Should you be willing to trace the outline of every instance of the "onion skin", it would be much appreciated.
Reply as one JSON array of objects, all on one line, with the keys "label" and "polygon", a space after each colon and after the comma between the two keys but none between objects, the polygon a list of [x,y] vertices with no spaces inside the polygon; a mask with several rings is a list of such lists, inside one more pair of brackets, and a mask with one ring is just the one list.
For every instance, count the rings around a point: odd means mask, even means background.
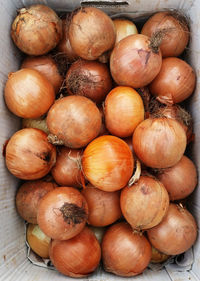
[{"label": "onion skin", "polygon": [[43,131],[47,134],[49,134],[49,131],[47,127],[46,121],[46,117],[42,116],[42,117],[36,119],[32,119],[28,118],[22,120],[22,128],[35,128]]},{"label": "onion skin", "polygon": [[16,177],[26,180],[31,180],[38,179],[48,174],[51,169],[56,161],[56,148],[51,144],[47,140],[47,135],[43,131],[36,129],[32,128],[28,128],[17,131],[10,139],[7,145],[6,150],[6,165],[9,171]]},{"label": "onion skin", "polygon": [[153,228],[147,231],[148,238],[152,245],[161,252],[170,255],[177,255],[182,253],[186,251],[191,248],[195,241],[197,236],[197,226],[194,217],[190,213],[190,212],[183,208],[175,204],[171,203],[168,210],[167,214],[161,223]]},{"label": "onion skin", "polygon": [[37,118],[45,114],[54,102],[55,98],[55,92],[53,87],[51,83],[42,75],[38,71],[31,69],[22,69],[10,74],[6,83],[4,94],[5,101],[8,108],[11,112],[19,117],[26,118]]},{"label": "onion skin", "polygon": [[45,195],[50,191],[57,187],[57,185],[53,182],[48,182],[44,180],[36,180],[34,181],[28,181],[21,185],[17,192],[16,197],[16,206],[18,214],[25,220],[30,223],[35,224],[37,224],[37,216],[38,208],[41,198]]},{"label": "onion skin", "polygon": [[179,103],[183,101],[189,97],[193,92],[195,88],[196,82],[196,77],[194,71],[191,66],[184,61],[178,58],[174,57],[164,58],[163,60],[161,69],[159,73],[149,86],[150,92],[155,96],[156,96],[158,101],[165,104],[172,104]]},{"label": "onion skin", "polygon": [[178,121],[174,120],[170,118],[149,118],[140,123],[135,130],[133,136],[133,149],[138,158],[147,166],[154,168],[167,168],[172,166],[176,164],[180,160],[184,153],[186,146],[186,135],[184,130]]},{"label": "onion skin", "polygon": [[156,249],[152,246],[152,252],[151,263],[157,264],[158,263],[162,263],[169,259],[170,257],[170,255],[165,255],[167,254],[162,253]]},{"label": "onion skin", "polygon": [[120,276],[134,276],[142,273],[149,263],[151,258],[151,246],[147,239],[143,235],[139,233],[134,233],[131,227],[126,223],[122,222],[111,226],[106,232],[103,238],[102,245],[102,257],[105,270],[113,273]]},{"label": "onion skin", "polygon": [[51,241],[49,252],[50,258],[52,262],[58,271],[67,276],[79,278],[77,277],[84,277],[92,273],[97,267],[100,261],[101,255],[101,249],[98,241],[93,232],[86,226],[79,234],[72,238],[64,241],[54,240]]},{"label": "onion skin", "polygon": [[115,28],[116,32],[116,36],[115,45],[121,40],[130,35],[134,34],[138,34],[138,31],[136,26],[132,21],[122,18],[115,18],[117,19],[113,19],[113,21]]},{"label": "onion skin", "polygon": [[195,166],[191,160],[187,157],[183,156],[179,162],[174,166],[170,168],[166,169],[164,169],[161,173],[157,175],[158,179],[163,183],[169,194],[170,199],[171,201],[183,199],[190,195],[193,191],[195,188],[197,184],[197,171]]},{"label": "onion skin", "polygon": [[125,86],[129,86],[135,88],[140,88],[145,86],[151,82],[158,74],[161,68],[162,60],[162,56],[160,51],[158,47],[158,52],[154,52],[150,46],[151,42],[150,38],[144,35],[138,34],[134,34],[136,35],[131,35],[121,40],[114,48],[111,54],[110,61],[110,66],[111,74],[113,78],[118,85]]},{"label": "onion skin", "polygon": [[115,31],[114,25],[110,17],[101,10],[93,7],[85,7],[87,8],[82,7],[82,8],[78,10],[74,13],[70,23],[69,30],[69,38],[71,45],[72,49],[74,50],[77,55],[84,59],[89,60],[95,60],[99,57],[105,52],[113,48],[115,41],[116,36]]},{"label": "onion skin", "polygon": [[120,195],[119,191],[111,192],[107,192],[96,188],[90,184],[88,184],[81,192],[85,198],[87,202],[89,211],[88,220],[88,224],[99,227],[102,226],[106,226],[113,223],[121,217],[122,215],[120,207]]},{"label": "onion skin", "polygon": [[110,134],[120,137],[127,137],[132,135],[134,131],[138,124],[144,120],[144,107],[142,99],[138,93],[134,89],[127,87],[120,86],[111,90],[107,96],[105,100],[105,120],[107,129],[112,133]]},{"label": "onion skin", "polygon": [[122,140],[117,137],[108,135],[104,135],[95,139],[88,145],[84,151],[82,159],[82,166],[83,172],[85,176],[89,181],[93,185],[98,188],[102,190],[110,192],[118,190],[126,186],[133,172],[134,166],[134,161],[132,153],[130,149],[126,143]]},{"label": "onion skin", "polygon": [[51,49],[55,48],[61,38],[62,34],[62,23],[60,19],[57,15],[51,8],[44,5],[38,5],[33,5],[28,8],[21,8],[18,15],[15,19],[12,24],[11,32],[11,36],[14,42],[19,49],[26,54],[38,56],[48,53]]}]

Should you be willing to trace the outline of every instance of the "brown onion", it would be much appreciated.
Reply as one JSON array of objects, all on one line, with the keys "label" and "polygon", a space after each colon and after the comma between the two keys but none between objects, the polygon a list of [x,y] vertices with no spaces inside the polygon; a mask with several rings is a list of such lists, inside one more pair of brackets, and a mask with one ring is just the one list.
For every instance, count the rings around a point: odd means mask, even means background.
[{"label": "brown onion", "polygon": [[165,255],[167,254],[162,253],[156,249],[152,246],[152,252],[151,263],[162,263],[169,259],[170,257],[170,255]]},{"label": "brown onion", "polygon": [[69,94],[74,95],[80,95],[89,98],[95,102],[98,103],[102,102],[111,89],[112,87],[112,81],[110,73],[108,67],[104,64],[97,61],[88,61],[80,59],[71,65],[66,75],[66,87]]},{"label": "brown onion", "polygon": [[197,235],[197,226],[194,218],[188,210],[175,204],[170,204],[167,214],[163,220],[160,224],[147,231],[148,237],[151,243],[155,248],[164,253],[168,255],[177,255],[182,253],[188,250],[194,243],[196,239]]},{"label": "brown onion", "polygon": [[106,191],[110,192],[118,190],[126,186],[133,172],[134,166],[134,161],[132,153],[129,147],[124,141],[117,137],[108,135],[104,135],[95,139],[88,145],[84,151],[82,159],[82,167],[85,177],[89,180],[91,184],[100,189]]},{"label": "brown onion", "polygon": [[177,12],[171,11],[165,12],[159,12],[155,14],[149,19],[147,21],[142,28],[141,33],[150,37],[156,32],[162,32],[162,41],[160,47],[163,57],[179,56],[184,50],[189,40],[189,31],[186,20],[182,15]]},{"label": "brown onion", "polygon": [[35,180],[33,181],[28,181],[21,185],[17,192],[16,197],[16,206],[18,214],[25,220],[30,223],[35,224],[37,224],[37,216],[38,208],[40,201],[44,195],[45,195],[50,191],[57,187],[56,183],[45,181],[47,180]]},{"label": "brown onion", "polygon": [[29,180],[38,179],[48,174],[51,169],[56,161],[56,148],[51,144],[47,140],[47,135],[42,131],[37,129],[31,128],[27,128],[18,131],[11,137],[7,145],[6,150],[6,165],[9,171],[15,176],[21,179]]},{"label": "brown onion", "polygon": [[28,118],[26,119],[22,119],[22,128],[34,128],[39,129],[43,131],[47,134],[49,134],[49,131],[47,127],[46,120],[46,116],[42,116],[36,119],[32,119]]},{"label": "brown onion", "polygon": [[54,11],[50,7],[43,5],[37,4],[39,5],[33,5],[28,8],[24,8],[20,9],[18,15],[13,22],[11,30],[11,35],[14,42],[21,51],[30,55],[42,55],[47,53],[57,45],[61,38],[62,34],[62,24],[60,19]]},{"label": "brown onion", "polygon": [[110,66],[111,74],[113,78],[118,85],[129,86],[136,88],[139,88],[145,86],[151,82],[155,78],[159,72],[161,68],[162,60],[162,56],[160,50],[157,45],[151,42],[156,39],[151,39],[145,35],[139,34],[134,34],[136,35],[131,35],[121,40],[114,48],[111,54],[110,61]]},{"label": "brown onion", "polygon": [[158,101],[165,104],[172,104],[181,102],[188,98],[193,92],[196,84],[196,79],[194,71],[192,67],[184,61],[175,57],[171,57],[163,59],[163,60],[161,69],[159,73],[156,77],[151,83],[149,88],[151,93],[156,96]]},{"label": "brown onion", "polygon": [[137,182],[130,187],[126,187],[121,191],[120,202],[122,213],[125,218],[130,225],[134,229],[140,230],[152,228],[160,223],[164,217],[168,209],[169,205],[169,197],[167,192],[163,184],[158,180],[148,176],[141,176]]},{"label": "brown onion", "polygon": [[184,130],[178,121],[174,120],[170,118],[149,118],[140,123],[135,130],[133,136],[133,149],[138,158],[147,166],[154,168],[165,168],[170,167],[176,164],[180,160],[184,153],[186,146],[186,135]]},{"label": "brown onion", "polygon": [[106,96],[104,108],[105,114],[105,120],[107,129],[112,133],[110,134],[120,137],[127,137],[132,135],[134,131],[138,124],[144,120],[144,107],[143,102],[139,94],[135,90],[130,87],[119,86],[111,90],[111,92]]},{"label": "brown onion", "polygon": [[92,231],[86,226],[79,234],[72,238],[64,241],[54,240],[51,241],[49,252],[50,258],[53,264],[58,271],[65,275],[72,277],[84,277],[92,273],[97,267],[100,261],[101,255],[101,249],[98,241]]},{"label": "brown onion", "polygon": [[147,239],[141,233],[137,233],[133,232],[132,228],[127,223],[121,222],[110,227],[106,232],[103,238],[102,245],[102,256],[104,268],[107,271],[115,274],[121,276],[134,276],[142,273],[149,263],[151,258],[151,246]]},{"label": "brown onion", "polygon": [[99,57],[105,52],[109,50],[114,46],[116,34],[115,36],[115,30],[114,25],[110,17],[105,13],[101,10],[93,7],[82,7],[73,13],[69,28],[69,38],[72,48],[75,52],[78,55],[82,58],[88,60],[95,60]]},{"label": "brown onion", "polygon": [[85,198],[87,202],[89,211],[88,220],[87,222],[91,225],[96,226],[106,226],[113,223],[121,217],[122,215],[120,207],[120,195],[119,191],[111,192],[107,192],[96,188],[90,184],[88,184],[82,191],[82,193]]},{"label": "brown onion", "polygon": [[62,240],[66,240],[71,238],[75,236],[81,232],[85,225],[88,215],[88,208],[87,203],[85,199],[78,190],[72,187],[59,187],[49,192],[41,199],[38,210],[37,217],[38,224],[42,231],[48,236],[54,239]]},{"label": "brown onion", "polygon": [[115,18],[117,19],[113,19],[113,22],[115,27],[116,33],[116,37],[115,44],[116,44],[121,40],[130,35],[134,34],[138,34],[138,31],[136,26],[132,21],[122,18]]},{"label": "brown onion", "polygon": [[45,114],[53,103],[55,99],[55,92],[53,87],[51,83],[41,74],[37,71],[32,69],[22,69],[15,72],[9,74],[8,79],[6,83],[4,94],[6,104],[9,110],[16,115],[23,118],[37,118]]}]

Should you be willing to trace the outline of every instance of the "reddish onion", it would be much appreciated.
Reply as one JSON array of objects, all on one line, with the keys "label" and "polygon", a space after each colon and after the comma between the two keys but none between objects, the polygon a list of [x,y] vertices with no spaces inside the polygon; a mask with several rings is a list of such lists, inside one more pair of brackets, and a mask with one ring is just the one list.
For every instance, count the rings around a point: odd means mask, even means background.
[{"label": "reddish onion", "polygon": [[73,13],[69,28],[69,38],[72,48],[75,52],[78,55],[82,58],[88,60],[95,60],[99,57],[105,52],[109,50],[114,46],[116,34],[115,36],[115,30],[114,25],[110,17],[105,13],[101,10],[93,7],[82,7]]},{"label": "reddish onion", "polygon": [[16,115],[23,118],[37,118],[45,114],[53,103],[55,99],[55,94],[54,89],[51,83],[41,74],[37,71],[32,69],[22,69],[20,70],[9,74],[8,79],[6,83],[4,95],[6,104],[9,110]]},{"label": "reddish onion", "polygon": [[138,31],[136,26],[132,21],[122,18],[115,18],[117,19],[113,19],[113,22],[115,27],[116,33],[116,37],[115,44],[116,44],[121,40],[126,37],[133,34],[138,34]]},{"label": "reddish onion", "polygon": [[46,116],[42,116],[36,119],[32,119],[28,118],[26,119],[22,119],[22,128],[34,128],[39,129],[43,131],[47,134],[49,134],[49,131],[47,127],[46,120]]},{"label": "reddish onion", "polygon": [[59,187],[49,192],[41,199],[38,210],[37,217],[38,224],[42,231],[48,236],[54,239],[62,240],[66,240],[71,238],[75,236],[81,232],[85,225],[88,215],[88,208],[87,203],[85,199],[78,190],[72,187]]},{"label": "reddish onion", "polygon": [[72,238],[66,241],[52,240],[50,246],[49,252],[50,258],[52,262],[58,271],[65,275],[72,277],[84,277],[92,273],[97,267],[100,261],[101,255],[101,249],[98,241],[92,231],[86,226],[79,234]]},{"label": "reddish onion", "polygon": [[82,193],[86,200],[88,205],[89,213],[88,218],[88,222],[90,225],[97,226],[106,226],[113,223],[114,222],[120,218],[122,214],[121,212],[120,205],[120,195],[119,191],[111,192],[107,192],[96,188],[90,184],[88,184],[87,187],[82,190]]},{"label": "reddish onion", "polygon": [[156,119],[149,118],[140,123],[135,130],[133,136],[133,149],[138,158],[147,166],[154,168],[165,168],[170,167],[176,164],[180,160],[184,153],[186,146],[186,135],[184,130],[178,121],[174,120],[170,118],[154,118]]},{"label": "reddish onion", "polygon": [[144,107],[142,99],[138,93],[134,89],[127,87],[120,86],[113,89],[107,96],[105,100],[105,120],[107,129],[111,132],[111,134],[115,135],[119,137],[127,137],[132,135],[134,131],[138,124],[144,120]]},{"label": "reddish onion", "polygon": [[175,165],[174,166],[167,169],[162,170],[160,174],[156,175],[159,179],[164,185],[168,192],[171,201],[183,199],[185,198],[192,193],[195,188],[197,184],[197,171],[195,166],[191,160],[187,157],[183,156],[179,162]]},{"label": "reddish onion", "polygon": [[61,38],[62,34],[62,24],[60,19],[54,11],[50,7],[43,5],[33,5],[28,8],[23,8],[19,10],[19,12],[12,25],[11,31],[11,35],[14,42],[21,51],[30,55],[42,55],[47,53],[57,45]]},{"label": "reddish onion", "polygon": [[186,20],[182,15],[176,12],[172,11],[168,11],[166,12],[159,12],[155,14],[149,19],[147,21],[142,28],[141,33],[150,37],[156,32],[162,32],[162,41],[160,47],[163,57],[179,56],[184,50],[189,40],[189,31]]},{"label": "reddish onion", "polygon": [[161,222],[167,211],[169,206],[169,197],[167,192],[163,184],[158,180],[148,176],[141,176],[137,182],[130,187],[126,187],[121,191],[120,204],[123,215],[127,221],[133,229],[142,230],[148,229],[153,227],[157,225]]},{"label": "reddish onion", "polygon": [[11,137],[7,145],[6,150],[6,164],[9,171],[15,176],[21,179],[29,180],[38,179],[48,174],[51,169],[56,161],[56,148],[51,144],[47,140],[47,135],[42,131],[37,129],[31,128],[27,128],[18,131]]},{"label": "reddish onion", "polygon": [[81,161],[82,151],[77,149],[70,149],[66,147],[62,147],[58,149],[58,150],[56,163],[53,168],[52,167],[51,173],[54,179],[59,185],[64,186],[80,187],[81,183]]},{"label": "reddish onion", "polygon": [[169,259],[170,257],[170,255],[165,255],[167,254],[162,253],[156,249],[152,246],[152,252],[151,263],[162,263]]},{"label": "reddish onion", "polygon": [[37,224],[37,216],[38,208],[41,198],[45,195],[50,191],[57,187],[58,186],[54,183],[43,180],[37,180],[33,181],[28,181],[21,185],[17,192],[16,197],[16,206],[18,214],[25,220],[30,223],[35,224]]},{"label": "reddish onion", "polygon": [[41,56],[37,57],[26,57],[22,63],[21,68],[25,68],[34,69],[38,71],[50,81],[53,86],[55,90],[55,93],[59,93],[58,92],[61,86],[63,79],[59,72],[58,67],[56,63],[52,57],[48,56]]},{"label": "reddish onion", "polygon": [[147,231],[148,237],[151,243],[155,248],[164,253],[168,255],[177,255],[182,253],[188,250],[194,243],[196,239],[197,235],[197,226],[194,218],[188,210],[175,204],[170,204],[167,214],[163,220],[160,224]]},{"label": "reddish onion", "polygon": [[163,59],[163,60],[161,69],[159,73],[156,77],[151,83],[149,88],[151,93],[156,96],[158,101],[165,104],[172,104],[181,102],[188,98],[193,92],[196,84],[196,79],[194,71],[192,67],[184,61],[175,57],[171,57]]},{"label": "reddish onion", "polygon": [[104,135],[97,138],[90,143],[86,148],[83,154],[82,161],[82,167],[85,177],[89,180],[91,184],[102,190],[112,192],[120,189],[126,186],[133,172],[134,166],[134,161],[132,153],[130,149],[126,143],[122,140],[117,137],[108,135]]},{"label": "reddish onion", "polygon": [[113,273],[120,276],[134,276],[142,273],[149,263],[151,258],[151,246],[147,239],[140,233],[133,232],[132,228],[126,223],[122,222],[110,227],[106,232],[103,238],[102,245],[102,257],[105,270]]},{"label": "reddish onion", "polygon": [[81,96],[68,96],[61,99],[57,100],[54,104],[50,109],[47,116],[47,125],[51,134],[54,135],[49,137],[49,141],[53,143],[59,142],[64,145],[73,148],[80,148],[85,146],[99,134],[101,127],[102,120],[101,119],[101,115],[96,105],[89,99],[85,97]]},{"label": "reddish onion", "polygon": [[135,88],[139,88],[144,86],[148,84],[156,77],[159,72],[161,68],[162,60],[162,56],[160,50],[153,41],[157,42],[154,38],[150,38],[144,35],[140,34],[134,34],[136,35],[131,35],[121,40],[114,48],[111,54],[110,61],[110,66],[111,74],[113,78],[118,85],[130,86]]},{"label": "reddish onion", "polygon": [[69,94],[73,95],[80,95],[89,98],[95,102],[98,103],[102,102],[105,98],[105,97],[112,88],[112,81],[107,65],[96,61],[88,61],[80,59],[71,65],[66,75],[66,87]]}]

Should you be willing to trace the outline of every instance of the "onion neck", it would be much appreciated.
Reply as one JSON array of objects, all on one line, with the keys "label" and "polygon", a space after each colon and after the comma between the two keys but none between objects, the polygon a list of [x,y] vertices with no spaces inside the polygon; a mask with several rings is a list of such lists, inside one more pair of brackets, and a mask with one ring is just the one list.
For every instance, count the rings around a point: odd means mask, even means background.
[{"label": "onion neck", "polygon": [[84,205],[82,205],[82,207],[77,206],[76,204],[70,203],[65,202],[61,208],[59,209],[61,212],[63,216],[64,221],[70,224],[72,223],[74,225],[79,224],[83,222],[87,219],[87,214],[84,208]]}]

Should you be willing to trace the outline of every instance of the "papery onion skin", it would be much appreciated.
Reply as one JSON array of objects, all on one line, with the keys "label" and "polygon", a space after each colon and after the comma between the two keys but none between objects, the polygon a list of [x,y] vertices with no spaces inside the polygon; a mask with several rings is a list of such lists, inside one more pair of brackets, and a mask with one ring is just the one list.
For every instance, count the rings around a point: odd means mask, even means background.
[{"label": "papery onion skin", "polygon": [[110,134],[120,137],[127,137],[132,135],[134,131],[138,124],[144,120],[144,107],[142,99],[136,91],[130,87],[119,86],[111,90],[106,97],[104,105],[105,116],[105,120],[107,129],[112,133]]},{"label": "papery onion skin", "polygon": [[16,206],[18,214],[25,220],[30,223],[35,224],[37,224],[37,216],[38,208],[41,198],[45,195],[50,191],[57,187],[57,186],[58,185],[53,182],[48,182],[44,180],[37,180],[33,181],[28,181],[21,185],[19,189],[17,190],[16,199]]},{"label": "papery onion skin", "polygon": [[30,55],[36,55],[34,56],[42,55],[47,53],[57,45],[61,38],[62,34],[62,23],[60,19],[54,11],[50,7],[43,5],[33,5],[28,8],[23,8],[19,10],[19,14],[15,19],[12,24],[11,32],[11,36],[14,42],[19,49],[23,52]]},{"label": "papery onion skin", "polygon": [[114,25],[110,17],[101,10],[93,7],[82,7],[74,12],[73,16],[70,23],[69,30],[69,38],[72,48],[75,52],[78,55],[82,58],[88,60],[95,60],[99,57],[105,52],[113,48],[115,41],[116,36],[115,32]]},{"label": "papery onion skin", "polygon": [[115,25],[116,35],[116,39],[115,44],[116,44],[121,40],[126,37],[133,34],[138,34],[138,31],[136,26],[132,21],[122,18],[115,18],[117,19],[113,19],[114,27]]},{"label": "papery onion skin", "polygon": [[81,192],[85,198],[87,202],[89,211],[88,220],[88,224],[99,227],[102,226],[106,226],[113,223],[121,217],[122,215],[120,207],[120,193],[119,191],[111,192],[107,192],[94,187],[90,184],[88,184]]},{"label": "papery onion skin", "polygon": [[125,86],[129,86],[135,88],[140,88],[145,86],[151,82],[155,78],[159,72],[161,68],[162,60],[162,56],[160,50],[154,51],[150,45],[151,41],[149,37],[141,34],[136,34],[134,35],[130,35],[119,42],[114,48],[111,54],[110,61],[110,66],[111,74],[113,78],[118,85]]},{"label": "papery onion skin", "polygon": [[152,246],[152,252],[151,263],[155,263],[155,264],[159,263],[163,263],[164,262],[170,258],[170,255],[165,255],[167,254],[162,253],[156,249]]},{"label": "papery onion skin", "polygon": [[197,226],[194,218],[188,210],[177,205],[171,203],[168,210],[167,214],[161,223],[153,228],[147,231],[148,238],[152,245],[161,252],[170,255],[177,255],[182,253],[188,250],[194,243],[196,239],[197,235]]},{"label": "papery onion skin", "polygon": [[34,119],[28,118],[22,119],[22,128],[34,128],[39,129],[43,131],[47,134],[49,134],[49,131],[47,127],[46,121],[46,117],[43,116],[36,119]]},{"label": "papery onion skin", "polygon": [[32,69],[22,69],[10,74],[6,83],[4,94],[5,101],[8,108],[11,112],[19,117],[26,118],[37,118],[41,116],[46,113],[54,102],[55,98],[55,92],[53,87],[51,83],[41,74],[37,71]]},{"label": "papery onion skin", "polygon": [[64,240],[70,239],[80,233],[84,227],[88,216],[88,208],[87,203],[85,199],[78,190],[72,187],[59,187],[49,192],[42,198],[40,202],[38,211],[37,216],[38,225],[45,234],[53,239]]},{"label": "papery onion skin", "polygon": [[147,239],[140,233],[134,233],[131,227],[126,223],[122,222],[113,225],[108,229],[104,235],[102,243],[102,258],[105,270],[113,273],[120,276],[134,276],[142,273],[149,263],[151,258],[151,246]]},{"label": "papery onion skin", "polygon": [[79,234],[72,238],[68,240],[62,241],[56,240],[52,240],[50,245],[49,252],[50,258],[52,262],[58,271],[67,276],[79,278],[77,277],[84,277],[91,274],[97,267],[100,261],[101,255],[101,249],[98,241],[93,232],[86,226]]},{"label": "papery onion skin", "polygon": [[7,145],[6,150],[6,165],[9,171],[16,177],[26,180],[30,180],[42,178],[43,176],[47,175],[55,163],[56,161],[56,148],[51,144],[47,140],[47,135],[42,131],[37,129],[31,128],[27,128],[18,131],[11,137]]},{"label": "papery onion skin", "polygon": [[50,109],[47,115],[47,125],[51,134],[56,135],[57,137],[65,146],[73,148],[80,148],[85,146],[92,140],[97,137],[100,131],[102,121],[100,112],[96,105],[89,99],[85,97],[81,96],[68,96],[61,99],[57,100],[54,104]]},{"label": "papery onion skin", "polygon": [[196,168],[194,164],[189,158],[184,155],[178,163],[172,167],[165,169],[158,174],[157,176],[159,180],[163,183],[169,194],[169,196],[171,201],[183,199],[190,195],[194,190],[197,184],[197,172]]},{"label": "papery onion skin", "polygon": [[161,69],[159,73],[149,86],[150,92],[155,96],[156,96],[158,101],[165,104],[172,104],[179,103],[183,101],[189,97],[193,92],[195,88],[196,82],[196,78],[195,73],[193,69],[189,64],[182,60],[178,58],[174,57],[164,58],[163,60]]},{"label": "papery onion skin", "polygon": [[178,121],[174,120],[170,118],[149,118],[140,123],[135,130],[133,136],[133,149],[138,158],[147,166],[154,168],[167,168],[172,166],[176,164],[180,160],[184,153],[186,146],[186,135],[184,130]]},{"label": "papery onion skin", "polygon": [[83,172],[86,178],[96,187],[102,190],[110,192],[118,190],[126,186],[133,172],[134,166],[134,159],[131,151],[127,144],[122,140],[117,137],[108,135],[104,135],[99,137],[94,140],[88,145],[84,151],[82,159],[82,166]]},{"label": "papery onion skin", "polygon": [[169,197],[167,192],[163,184],[158,180],[148,176],[141,176],[137,182],[130,187],[126,187],[121,191],[120,202],[122,213],[126,220],[131,226],[134,229],[139,230],[143,230],[151,228],[160,223],[166,214],[169,206]]}]

